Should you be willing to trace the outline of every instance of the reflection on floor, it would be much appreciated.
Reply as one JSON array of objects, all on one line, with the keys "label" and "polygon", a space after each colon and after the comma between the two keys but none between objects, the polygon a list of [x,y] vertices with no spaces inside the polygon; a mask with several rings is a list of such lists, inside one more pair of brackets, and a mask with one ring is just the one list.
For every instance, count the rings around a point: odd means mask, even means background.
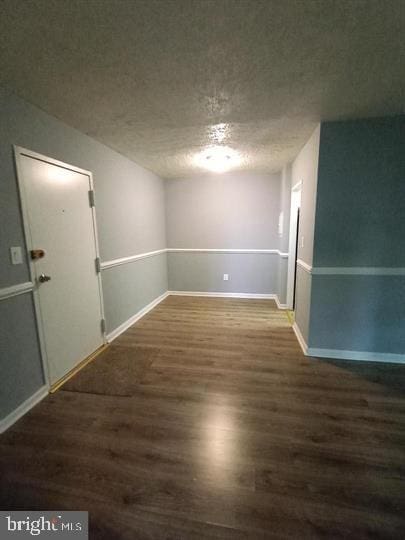
[{"label": "reflection on floor", "polygon": [[405,366],[326,361],[304,357],[284,312],[278,311],[272,301],[179,297],[170,297],[121,336],[103,354],[0,437],[1,490],[0,501],[2,509],[81,509],[90,511],[91,539],[201,538],[254,539],[289,536],[295,538],[403,538],[405,498]]}]

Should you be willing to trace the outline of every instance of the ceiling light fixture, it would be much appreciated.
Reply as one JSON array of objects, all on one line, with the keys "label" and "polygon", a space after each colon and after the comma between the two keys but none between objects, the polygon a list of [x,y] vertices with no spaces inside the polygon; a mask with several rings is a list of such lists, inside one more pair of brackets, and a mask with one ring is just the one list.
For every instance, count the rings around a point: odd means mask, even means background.
[{"label": "ceiling light fixture", "polygon": [[240,155],[234,150],[225,146],[216,146],[208,148],[196,156],[196,164],[201,167],[218,173],[227,171],[240,163]]}]

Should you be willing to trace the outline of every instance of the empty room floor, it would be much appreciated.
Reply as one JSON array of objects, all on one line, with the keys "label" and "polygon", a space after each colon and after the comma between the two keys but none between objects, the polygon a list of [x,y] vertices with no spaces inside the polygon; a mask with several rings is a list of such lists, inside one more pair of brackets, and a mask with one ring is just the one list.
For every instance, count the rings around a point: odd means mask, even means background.
[{"label": "empty room floor", "polygon": [[122,539],[267,538],[289,536],[295,538],[403,538],[405,497],[405,366],[311,359],[302,354],[285,312],[278,310],[272,301],[170,296],[113,342],[111,346],[56,392],[40,403],[0,438],[0,463],[2,479],[1,505],[10,509],[76,509],[89,511],[91,538]]}]

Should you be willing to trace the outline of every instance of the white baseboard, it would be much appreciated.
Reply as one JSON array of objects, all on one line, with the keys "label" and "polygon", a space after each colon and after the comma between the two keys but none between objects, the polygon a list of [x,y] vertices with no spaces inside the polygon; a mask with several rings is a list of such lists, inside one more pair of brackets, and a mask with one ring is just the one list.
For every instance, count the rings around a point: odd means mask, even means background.
[{"label": "white baseboard", "polygon": [[277,295],[275,295],[275,299],[278,309],[282,310],[286,310],[287,308],[287,304],[284,304],[280,303],[279,299]]},{"label": "white baseboard", "polygon": [[235,298],[258,299],[268,299],[275,300],[278,309],[283,310],[287,309],[287,304],[280,303],[278,296],[275,294],[267,294],[245,293],[236,293],[214,292],[188,291],[168,291],[168,295],[181,296],[193,296],[212,297]]},{"label": "white baseboard", "polygon": [[322,358],[342,360],[361,361],[375,362],[394,363],[405,364],[405,355],[388,353],[344,350],[319,348],[308,347],[308,346],[296,322],[295,321],[292,327],[303,352],[307,356]]},{"label": "white baseboard", "polygon": [[276,294],[266,294],[244,293],[238,293],[216,292],[187,291],[168,291],[168,295],[181,296],[210,297],[233,298],[261,299],[271,299],[277,301],[278,299]]},{"label": "white baseboard", "polygon": [[155,307],[157,305],[167,297],[170,293],[167,291],[158,297],[118,327],[106,336],[107,342],[109,343],[115,339],[126,330]]},{"label": "white baseboard", "polygon": [[294,322],[292,327],[295,334],[303,352],[306,355],[308,355],[308,346],[296,322]]},{"label": "white baseboard", "polygon": [[394,363],[405,364],[405,355],[389,353],[369,352],[361,351],[341,350],[335,349],[313,348],[311,347],[307,349],[307,355],[315,357],[344,360],[361,361],[375,362]]},{"label": "white baseboard", "polygon": [[0,420],[0,433],[4,432],[31,409],[43,399],[48,395],[48,387],[44,385],[30,397],[26,400],[7,416],[4,419]]}]

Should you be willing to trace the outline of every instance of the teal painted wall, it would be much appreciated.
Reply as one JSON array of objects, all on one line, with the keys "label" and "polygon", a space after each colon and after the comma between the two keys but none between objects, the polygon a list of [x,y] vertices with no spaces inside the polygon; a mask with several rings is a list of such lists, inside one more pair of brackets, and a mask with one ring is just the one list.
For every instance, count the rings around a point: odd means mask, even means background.
[{"label": "teal painted wall", "polygon": [[356,266],[397,267],[405,267],[405,116],[392,117],[342,122],[328,122],[322,124],[319,157],[318,185],[313,265],[331,267],[339,266],[352,267]]},{"label": "teal painted wall", "polygon": [[[321,129],[313,261],[314,267],[359,268],[405,268],[405,116],[398,116],[354,121],[322,123]],[[309,346],[317,348],[400,354],[405,356],[405,275],[364,275],[348,276],[335,274],[329,276],[312,274],[312,283]]]},{"label": "teal painted wall", "polygon": [[317,348],[399,354],[405,355],[405,276],[316,275],[312,277],[311,332],[308,345]]}]

